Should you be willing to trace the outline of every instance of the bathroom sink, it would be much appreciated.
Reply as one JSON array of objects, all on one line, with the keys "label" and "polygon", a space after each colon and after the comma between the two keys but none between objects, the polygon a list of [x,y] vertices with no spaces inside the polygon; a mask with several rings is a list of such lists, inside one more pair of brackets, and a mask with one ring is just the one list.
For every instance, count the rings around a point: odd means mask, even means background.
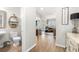
[{"label": "bathroom sink", "polygon": [[6,29],[0,29],[0,35],[3,35],[7,33]]}]

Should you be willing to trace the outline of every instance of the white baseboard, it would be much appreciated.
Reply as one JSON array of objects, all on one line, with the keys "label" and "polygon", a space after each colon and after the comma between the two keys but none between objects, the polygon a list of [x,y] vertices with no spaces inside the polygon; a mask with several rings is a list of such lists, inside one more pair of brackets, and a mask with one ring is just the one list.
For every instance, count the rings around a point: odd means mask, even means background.
[{"label": "white baseboard", "polygon": [[25,51],[28,52],[37,45],[35,44],[33,45],[29,48]]},{"label": "white baseboard", "polygon": [[56,46],[65,48],[65,45],[57,44],[56,42]]}]

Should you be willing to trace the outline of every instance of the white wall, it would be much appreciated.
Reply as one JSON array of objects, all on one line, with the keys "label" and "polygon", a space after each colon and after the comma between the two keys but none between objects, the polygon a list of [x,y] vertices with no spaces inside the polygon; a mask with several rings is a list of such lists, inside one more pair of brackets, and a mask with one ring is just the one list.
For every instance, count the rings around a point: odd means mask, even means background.
[{"label": "white wall", "polygon": [[[21,18],[20,19],[21,14],[21,10],[20,9],[22,8],[18,7],[5,7],[4,9],[8,10],[7,11],[7,26],[6,26],[9,30],[10,31],[17,31],[19,35],[20,33],[21,29],[20,31],[21,27],[21,22],[20,24]],[[9,19],[9,17],[13,15],[14,13],[18,18],[18,22],[19,20],[18,26],[15,28],[10,28],[8,23]]]},{"label": "white wall", "polygon": [[30,48],[35,44],[35,21],[36,13],[35,8],[29,7],[25,8],[22,8],[21,11],[21,17],[22,21],[21,19],[22,25],[21,24],[22,29],[22,51],[26,51]]},{"label": "white wall", "polygon": [[[59,8],[57,12],[57,13],[56,17],[57,15],[56,20],[56,25],[57,23],[56,28],[56,36],[57,34],[56,41],[56,45],[58,46],[65,47],[65,38],[66,40],[65,36],[67,32],[71,32],[73,27],[73,26],[70,19],[70,14],[69,15],[69,24],[67,25],[62,25],[62,8]],[[72,13],[70,12],[73,10],[69,9],[69,13]]]}]

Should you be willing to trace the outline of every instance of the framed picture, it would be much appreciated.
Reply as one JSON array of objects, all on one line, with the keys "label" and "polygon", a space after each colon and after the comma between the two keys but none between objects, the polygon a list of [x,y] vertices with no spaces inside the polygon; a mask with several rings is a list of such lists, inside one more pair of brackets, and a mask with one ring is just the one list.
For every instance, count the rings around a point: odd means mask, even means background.
[{"label": "framed picture", "polygon": [[69,23],[69,8],[67,7],[63,8],[62,9],[62,24],[64,25],[68,25]]}]

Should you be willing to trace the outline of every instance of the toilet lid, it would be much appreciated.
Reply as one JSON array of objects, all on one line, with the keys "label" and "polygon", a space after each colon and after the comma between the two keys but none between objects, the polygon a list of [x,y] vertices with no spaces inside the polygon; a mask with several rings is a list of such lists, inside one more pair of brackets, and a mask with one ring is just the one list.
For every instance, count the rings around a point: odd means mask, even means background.
[{"label": "toilet lid", "polygon": [[13,40],[21,40],[21,37],[13,37]]}]

